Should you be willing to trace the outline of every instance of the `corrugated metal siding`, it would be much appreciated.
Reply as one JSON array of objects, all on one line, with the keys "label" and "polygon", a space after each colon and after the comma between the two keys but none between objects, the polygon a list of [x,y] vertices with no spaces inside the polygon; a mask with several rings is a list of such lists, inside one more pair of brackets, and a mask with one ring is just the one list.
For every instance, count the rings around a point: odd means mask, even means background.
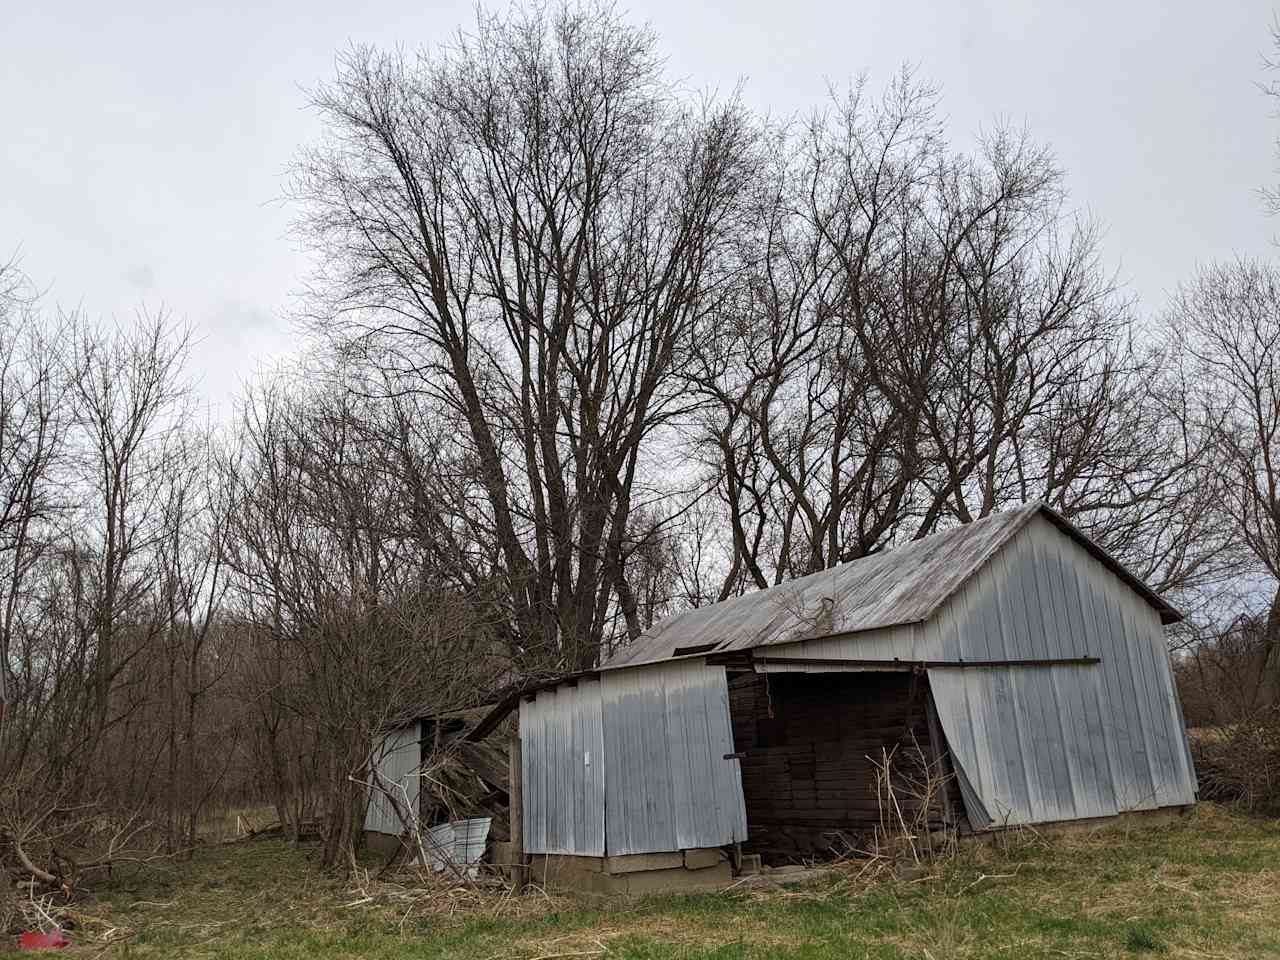
[{"label": "corrugated metal siding", "polygon": [[605,762],[600,681],[584,681],[574,686],[563,686],[539,693],[534,701],[520,703],[520,725],[524,803],[524,842],[526,852],[604,856],[605,792]]},{"label": "corrugated metal siding", "polygon": [[930,670],[931,687],[956,768],[961,771],[967,811],[975,827],[1057,821],[1110,815],[1118,812],[1108,792],[1109,778],[1104,776],[1101,790],[1093,768],[1097,755],[1086,731],[1072,725],[1072,711],[1054,698],[1058,690],[1077,691],[1091,682],[1086,675],[1099,669],[1093,666],[1057,665],[1038,667]]},{"label": "corrugated metal siding", "polygon": [[1041,659],[1095,656],[1100,664],[1004,668],[932,669],[930,675],[940,718],[972,805],[969,813],[977,826],[1056,821],[1194,802],[1195,785],[1159,614],[1099,561],[1038,517],[1021,532],[928,623],[919,659]]},{"label": "corrugated metal siding", "polygon": [[[665,619],[628,646],[615,651],[602,666],[604,670],[670,659],[680,646],[714,644],[715,653],[742,650],[832,636],[924,624],[1030,524],[1055,532],[1058,544],[1045,548],[1052,551],[1068,547],[1106,572],[1169,623],[1181,616],[1066,520],[1042,504],[1033,503],[1018,509],[999,513],[814,574]],[[823,617],[824,601],[829,602],[829,615]]]},{"label": "corrugated metal siding", "polygon": [[[420,724],[415,723],[387,733],[373,753],[373,761],[377,763],[380,776],[390,783],[400,784],[406,788],[410,806],[416,815],[418,808],[420,789],[420,779],[417,775],[421,764]],[[373,790],[370,794],[365,821],[365,830],[395,835],[402,834],[404,827],[387,797],[381,791]]]},{"label": "corrugated metal siding", "polygon": [[423,846],[428,866],[435,872],[442,872],[451,865],[456,869],[464,868],[466,876],[475,879],[479,873],[479,864],[485,852],[487,839],[492,823],[492,818],[467,818],[448,822],[437,825],[424,832]]},{"label": "corrugated metal siding", "polygon": [[602,674],[605,730],[607,809],[607,846],[610,854],[633,854],[717,846],[746,839],[746,820],[738,761],[724,757],[734,751],[724,667],[707,666],[702,661],[678,661]]},{"label": "corrugated metal siding", "polygon": [[594,856],[657,852],[718,846],[746,838],[746,823],[738,761],[723,758],[733,750],[724,667],[709,667],[700,661],[681,661],[604,674],[601,679],[543,692],[520,706],[524,793],[525,845],[527,852]]},{"label": "corrugated metal siding", "polygon": [[[1033,660],[1098,657],[1101,663],[931,670],[933,691],[971,819],[979,827],[1085,818],[1195,801],[1195,781],[1161,623],[1171,610],[1139,591],[1114,562],[1065,533],[1059,518],[1029,507],[915,545],[894,558],[859,561],[856,579],[845,568],[677,617],[630,653],[615,657],[599,680],[599,722],[604,763],[603,846],[610,853],[643,853],[719,845],[746,837],[738,763],[722,759],[732,748],[724,670],[692,657],[613,669],[617,664],[670,655],[672,647],[716,642],[719,652],[768,644],[769,659]],[[583,747],[573,719],[585,709],[577,700],[543,694],[521,711],[526,767],[526,847],[532,852],[585,852],[575,816],[564,815],[564,794]],[[941,605],[928,619],[803,640],[816,629],[805,618],[827,595],[836,597],[831,634],[856,618],[915,615],[941,596]],[[919,570],[906,561],[928,560]]]},{"label": "corrugated metal siding", "polygon": [[676,811],[670,757],[667,701],[663,669],[659,667],[629,670],[601,675],[605,705],[606,801],[608,806],[606,820],[607,849],[613,854],[680,850],[676,834]]}]

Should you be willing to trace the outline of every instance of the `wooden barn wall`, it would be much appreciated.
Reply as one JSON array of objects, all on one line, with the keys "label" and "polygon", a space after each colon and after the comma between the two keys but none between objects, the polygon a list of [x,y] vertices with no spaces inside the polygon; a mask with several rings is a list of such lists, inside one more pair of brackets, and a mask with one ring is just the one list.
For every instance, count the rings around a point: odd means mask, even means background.
[{"label": "wooden barn wall", "polygon": [[593,856],[663,852],[724,845],[744,839],[746,832],[740,776],[733,753],[724,667],[708,666],[699,659],[604,672],[599,679],[541,692],[520,707],[524,789],[524,840],[527,853]]},{"label": "wooden barn wall", "polygon": [[[749,833],[748,848],[770,855],[821,855],[842,845],[864,843],[882,817],[874,760],[897,747],[896,760],[900,771],[918,774],[917,757],[935,760],[929,731],[926,681],[906,673],[872,673],[745,673],[733,675],[729,685],[735,750],[744,754],[741,767]],[[905,791],[898,796],[909,819],[920,807]],[[935,826],[941,826],[944,810],[941,796],[928,815]]]},{"label": "wooden barn wall", "polygon": [[974,827],[1070,820],[1195,802],[1195,778],[1159,614],[1107,567],[1041,517],[1034,518],[925,624],[770,648],[769,657],[893,658],[928,660],[1023,660],[1097,657],[1099,664],[930,669],[930,676],[941,722],[954,758]]},{"label": "wooden barn wall", "polygon": [[[420,780],[417,774],[421,765],[421,724],[416,722],[385,734],[374,751],[372,759],[383,779],[390,783],[402,786],[406,792],[410,808],[416,812],[419,804]],[[365,830],[394,835],[402,834],[404,828],[389,800],[381,791],[371,791],[365,817]]]}]

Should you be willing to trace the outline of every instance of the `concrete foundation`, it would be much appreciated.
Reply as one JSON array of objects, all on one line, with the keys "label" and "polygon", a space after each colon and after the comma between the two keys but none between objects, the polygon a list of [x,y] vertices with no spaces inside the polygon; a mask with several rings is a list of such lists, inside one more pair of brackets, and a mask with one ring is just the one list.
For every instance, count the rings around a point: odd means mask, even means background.
[{"label": "concrete foundation", "polygon": [[510,841],[490,841],[486,858],[486,862],[500,872],[507,880],[514,880],[514,869],[516,865],[516,856],[514,846]]},{"label": "concrete foundation", "polygon": [[683,851],[598,858],[562,855],[535,855],[531,857],[530,880],[551,889],[570,889],[595,893],[627,895],[717,889],[733,882],[733,871],[725,853],[716,847]]},{"label": "concrete foundation", "polygon": [[400,848],[401,840],[399,836],[373,831],[365,830],[364,837],[366,848],[381,857],[388,858]]}]

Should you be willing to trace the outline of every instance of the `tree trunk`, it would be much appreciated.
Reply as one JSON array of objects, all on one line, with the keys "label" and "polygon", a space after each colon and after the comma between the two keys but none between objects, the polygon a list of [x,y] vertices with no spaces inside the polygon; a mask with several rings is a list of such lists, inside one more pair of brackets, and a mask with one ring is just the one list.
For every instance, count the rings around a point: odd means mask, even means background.
[{"label": "tree trunk", "polygon": [[1265,702],[1272,704],[1280,702],[1280,587],[1278,587],[1269,609],[1264,640],[1265,659],[1264,664],[1264,675],[1267,679],[1266,686]]},{"label": "tree trunk", "polygon": [[0,869],[0,937],[16,930],[18,917],[18,898],[16,890],[12,883],[4,871]]}]

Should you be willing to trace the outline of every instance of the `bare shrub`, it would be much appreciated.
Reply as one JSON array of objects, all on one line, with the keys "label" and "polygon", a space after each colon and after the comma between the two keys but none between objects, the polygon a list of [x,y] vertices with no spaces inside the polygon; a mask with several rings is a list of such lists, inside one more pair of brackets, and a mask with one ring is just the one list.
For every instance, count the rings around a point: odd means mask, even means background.
[{"label": "bare shrub", "polygon": [[1202,799],[1235,804],[1250,812],[1273,813],[1280,811],[1280,705],[1270,705],[1227,725],[1194,731],[1191,740]]},{"label": "bare shrub", "polygon": [[1268,669],[1269,656],[1268,625],[1264,616],[1242,616],[1224,629],[1205,636],[1198,636],[1181,652],[1174,665],[1175,676],[1186,722],[1190,728],[1221,727],[1255,715],[1273,700],[1273,686]]},{"label": "bare shrub", "polygon": [[1201,798],[1235,804],[1250,812],[1280,811],[1280,705],[1275,698],[1273,617],[1269,615],[1243,616],[1221,631],[1199,639],[1180,654],[1175,670],[1180,697],[1190,730],[1189,737],[1198,777]]},{"label": "bare shrub", "polygon": [[896,744],[891,748],[882,748],[880,758],[869,757],[875,768],[879,818],[870,852],[875,856],[895,862],[920,865],[951,857],[955,849],[955,832],[944,825],[940,830],[945,802],[945,794],[952,777],[947,771],[944,757],[932,757],[913,736],[910,745]]},{"label": "bare shrub", "polygon": [[13,885],[6,876],[0,873],[0,936],[13,931],[19,914],[18,901],[16,891]]}]

